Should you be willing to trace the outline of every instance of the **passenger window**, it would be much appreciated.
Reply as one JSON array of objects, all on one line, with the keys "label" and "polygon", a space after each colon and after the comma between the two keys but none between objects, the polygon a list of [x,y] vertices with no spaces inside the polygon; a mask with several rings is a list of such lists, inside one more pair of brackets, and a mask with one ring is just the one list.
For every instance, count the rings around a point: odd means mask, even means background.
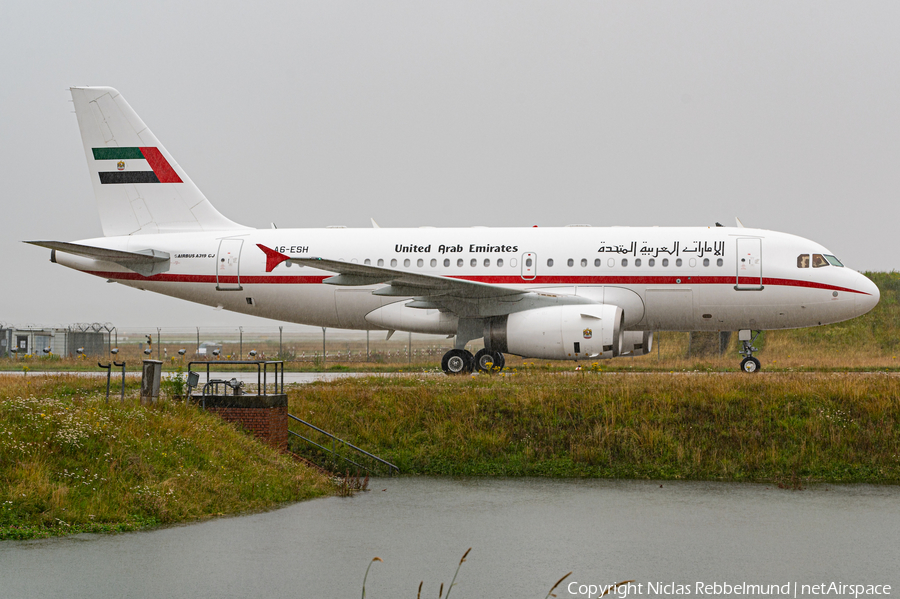
[{"label": "passenger window", "polygon": [[457,260],[457,267],[463,267],[464,263],[464,260],[460,258],[460,259]]},{"label": "passenger window", "polygon": [[813,268],[817,268],[829,266],[829,262],[825,259],[823,255],[819,254],[812,254],[812,264]]},{"label": "passenger window", "polygon": [[489,267],[490,265],[490,259],[485,259],[484,261],[484,265],[485,267]]},{"label": "passenger window", "polygon": [[602,260],[598,258],[599,259],[595,259],[594,264],[595,267],[600,267],[602,263]]},{"label": "passenger window", "polygon": [[417,260],[417,267],[423,267],[424,265],[424,260],[420,258],[420,259]]},{"label": "passenger window", "polygon": [[651,258],[649,259],[648,260],[648,266],[651,267],[655,266],[655,259]]},{"label": "passenger window", "polygon": [[797,268],[808,268],[810,265],[810,254],[800,254],[797,259]]},{"label": "passenger window", "polygon": [[665,257],[662,261],[662,266],[664,267],[668,267],[669,263],[669,260],[666,258]]},{"label": "passenger window", "polygon": [[476,258],[472,258],[470,261],[470,266],[472,267],[476,267],[477,265],[477,260]]},{"label": "passenger window", "polygon": [[396,267],[397,265],[397,260],[395,259],[391,259],[390,265],[393,267]]},{"label": "passenger window", "polygon": [[612,268],[615,264],[615,260],[613,258],[609,258],[608,261],[608,266]]},{"label": "passenger window", "polygon": [[552,267],[554,264],[554,263],[553,259],[548,259],[547,261],[547,265],[548,267]]},{"label": "passenger window", "polygon": [[567,266],[570,267],[574,266],[574,260],[571,258],[570,257],[567,261]]},{"label": "passenger window", "polygon": [[449,258],[445,258],[443,262],[443,266],[445,267],[449,267],[450,265],[450,260]]},{"label": "passenger window", "polygon": [[703,266],[707,268],[710,264],[710,260],[708,258],[704,258],[703,262]]},{"label": "passenger window", "polygon": [[624,267],[627,267],[628,263],[628,259],[623,258],[621,261],[621,265]]},{"label": "passenger window", "polygon": [[406,258],[408,259],[404,259],[403,265],[405,266],[403,267],[409,267],[410,265],[410,259]]},{"label": "passenger window", "polygon": [[437,260],[435,259],[431,259],[430,264],[431,267],[436,267],[437,263]]},{"label": "passenger window", "polygon": [[834,266],[842,267],[844,266],[835,256],[831,255],[825,255],[824,257],[827,259],[830,264]]},{"label": "passenger window", "polygon": [[502,267],[504,263],[503,259],[502,258],[498,258],[496,264],[498,267]]},{"label": "passenger window", "polygon": [[526,261],[526,267],[529,267],[529,269],[532,265],[532,260],[531,258],[527,258]]},{"label": "passenger window", "polygon": [[581,259],[581,265],[582,267],[586,267],[588,264],[588,260],[586,259]]},{"label": "passenger window", "polygon": [[384,264],[384,260],[382,259],[378,259],[377,262],[377,266],[383,266]]},{"label": "passenger window", "polygon": [[679,259],[676,259],[676,267],[681,267],[683,263],[683,262],[681,258],[677,258]]},{"label": "passenger window", "polygon": [[364,260],[364,264],[366,265],[370,265],[371,263],[370,258],[369,260],[368,258]]},{"label": "passenger window", "polygon": [[641,265],[641,259],[639,258],[635,260],[635,265],[636,267],[640,267]]},{"label": "passenger window", "polygon": [[717,259],[717,266],[722,267],[724,263],[724,261],[722,258],[718,258],[720,259]]}]

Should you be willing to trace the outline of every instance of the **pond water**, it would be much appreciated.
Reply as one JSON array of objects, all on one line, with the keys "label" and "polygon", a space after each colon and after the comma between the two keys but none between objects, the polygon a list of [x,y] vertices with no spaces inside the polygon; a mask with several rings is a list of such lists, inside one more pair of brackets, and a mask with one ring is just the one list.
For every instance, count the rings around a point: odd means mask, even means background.
[{"label": "pond water", "polygon": [[900,487],[818,485],[797,492],[756,484],[587,480],[419,478],[373,479],[369,491],[350,498],[328,498],[292,505],[275,511],[141,533],[0,543],[0,596],[5,598],[90,597],[94,598],[195,597],[335,598],[360,596],[363,576],[372,557],[381,557],[368,574],[366,598],[415,598],[419,582],[424,580],[422,597],[437,597],[441,581],[448,584],[465,549],[472,548],[450,597],[543,598],[562,574],[573,572],[555,591],[558,597],[586,597],[591,587],[634,578],[629,596],[656,596],[684,585],[696,597],[698,584],[790,585],[790,595],[803,596],[804,585],[832,584],[892,585],[891,595],[900,593]]}]

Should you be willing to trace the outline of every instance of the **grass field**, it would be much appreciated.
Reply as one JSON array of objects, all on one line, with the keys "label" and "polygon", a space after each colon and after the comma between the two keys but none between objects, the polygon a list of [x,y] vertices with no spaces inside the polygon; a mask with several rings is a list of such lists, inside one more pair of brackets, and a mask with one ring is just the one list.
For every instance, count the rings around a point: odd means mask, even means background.
[{"label": "grass field", "polygon": [[768,481],[791,487],[814,481],[843,482],[900,483],[900,379],[897,375],[841,373],[835,374],[653,374],[597,373],[585,371],[568,375],[531,373],[508,377],[358,379],[298,386],[290,391],[290,412],[398,465],[404,474],[642,478],[747,481]]},{"label": "grass field", "polygon": [[334,493],[336,489],[330,479],[258,442],[216,417],[180,402],[163,402],[151,407],[140,406],[133,386],[123,403],[104,400],[105,382],[75,377],[29,377],[0,375],[0,539],[20,539],[86,532],[116,532],[271,508],[279,504]]}]

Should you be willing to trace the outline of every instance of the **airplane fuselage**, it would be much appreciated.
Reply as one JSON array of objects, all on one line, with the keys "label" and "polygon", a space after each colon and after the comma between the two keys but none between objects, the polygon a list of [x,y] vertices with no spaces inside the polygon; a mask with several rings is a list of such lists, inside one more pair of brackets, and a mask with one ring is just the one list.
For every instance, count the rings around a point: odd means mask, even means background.
[{"label": "airplane fuselage", "polygon": [[147,277],[110,262],[62,253],[55,255],[59,263],[115,282],[227,310],[296,323],[346,329],[398,329],[426,333],[455,334],[456,320],[435,310],[396,307],[391,315],[379,309],[412,298],[373,295],[382,284],[345,286],[322,283],[335,273],[284,262],[267,272],[266,255],[258,244],[294,258],[326,256],[342,261],[462,279],[556,295],[584,297],[586,302],[613,303],[623,308],[626,330],[682,331],[798,328],[842,321],[866,312],[877,303],[879,293],[872,282],[852,269],[832,264],[800,267],[800,256],[831,256],[831,252],[816,243],[797,236],[765,230],[727,227],[575,227],[560,228],[276,229],[138,235],[81,240],[79,244],[136,252],[150,248],[170,254],[168,271]]}]

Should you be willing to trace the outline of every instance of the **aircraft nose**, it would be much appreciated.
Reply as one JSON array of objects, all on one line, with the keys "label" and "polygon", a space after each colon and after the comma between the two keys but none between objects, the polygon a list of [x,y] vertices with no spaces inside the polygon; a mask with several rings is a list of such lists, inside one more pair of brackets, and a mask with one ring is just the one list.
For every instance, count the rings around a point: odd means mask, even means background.
[{"label": "aircraft nose", "polygon": [[858,281],[855,287],[862,292],[857,294],[855,299],[858,315],[864,314],[872,310],[878,303],[880,299],[880,292],[877,286],[869,279],[862,274],[858,274]]}]

